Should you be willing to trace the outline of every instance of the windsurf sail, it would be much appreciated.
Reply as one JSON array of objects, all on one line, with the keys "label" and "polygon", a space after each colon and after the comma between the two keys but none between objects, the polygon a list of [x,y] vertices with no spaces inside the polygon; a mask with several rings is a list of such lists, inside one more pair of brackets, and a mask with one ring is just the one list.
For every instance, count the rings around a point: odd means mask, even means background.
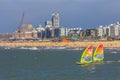
[{"label": "windsurf sail", "polygon": [[92,61],[93,49],[93,45],[92,47],[91,45],[87,47],[83,53],[80,59],[80,62],[77,62],[77,64],[85,64],[93,62]]},{"label": "windsurf sail", "polygon": [[98,61],[102,61],[104,58],[104,51],[103,44],[99,44],[101,45],[98,45],[93,55],[93,60],[94,62]]}]

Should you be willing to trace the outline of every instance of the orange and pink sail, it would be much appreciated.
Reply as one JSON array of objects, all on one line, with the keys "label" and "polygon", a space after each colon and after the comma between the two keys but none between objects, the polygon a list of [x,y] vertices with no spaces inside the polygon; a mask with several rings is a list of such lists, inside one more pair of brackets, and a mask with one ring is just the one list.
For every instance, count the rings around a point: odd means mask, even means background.
[{"label": "orange and pink sail", "polygon": [[[103,45],[101,44],[99,45],[98,45],[96,49],[95,48],[95,52],[93,46],[91,46],[91,45],[86,48],[81,57],[79,62],[76,63],[79,64],[86,64],[98,61],[102,61],[104,58],[104,54],[103,50],[104,52]],[[93,52],[94,50],[94,54]]]},{"label": "orange and pink sail", "polygon": [[92,61],[93,49],[93,45],[92,47],[91,45],[87,47],[83,53],[80,59],[80,62],[77,62],[77,64],[82,64],[91,63]]},{"label": "orange and pink sail", "polygon": [[98,61],[102,61],[104,58],[104,53],[103,44],[102,44],[98,45],[98,46],[95,51],[93,57],[93,61],[96,61],[94,62]]}]

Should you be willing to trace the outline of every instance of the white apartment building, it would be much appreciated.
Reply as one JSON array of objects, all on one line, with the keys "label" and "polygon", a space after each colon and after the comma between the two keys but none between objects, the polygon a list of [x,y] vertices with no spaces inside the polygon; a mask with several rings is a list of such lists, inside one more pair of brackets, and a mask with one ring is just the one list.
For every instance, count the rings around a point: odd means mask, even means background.
[{"label": "white apartment building", "polygon": [[110,31],[109,29],[110,33],[109,31],[111,37],[114,37],[119,36],[120,32],[119,33],[119,28],[120,26],[117,24],[111,24],[109,27]]},{"label": "white apartment building", "polygon": [[98,30],[97,33],[98,31],[97,36],[103,36],[104,35],[103,31],[104,32],[103,26],[98,26],[100,27],[96,30]]},{"label": "white apartment building", "polygon": [[61,27],[60,30],[60,36],[68,36],[68,29],[65,27]]},{"label": "white apartment building", "polygon": [[115,36],[115,33],[114,24],[112,24],[109,26],[110,32],[110,36],[113,37]]},{"label": "white apartment building", "polygon": [[52,26],[57,27],[61,26],[60,25],[59,14],[60,13],[53,13],[52,16]]},{"label": "white apartment building", "polygon": [[48,28],[52,27],[52,21],[46,21],[45,24],[46,28]]},{"label": "white apartment building", "polygon": [[109,30],[107,26],[103,27],[103,35],[104,35],[108,36],[109,32]]},{"label": "white apartment building", "polygon": [[39,25],[36,29],[38,32],[45,31],[45,28],[42,27],[42,25]]},{"label": "white apartment building", "polygon": [[119,36],[119,25],[115,25],[114,28],[115,32],[115,36]]}]

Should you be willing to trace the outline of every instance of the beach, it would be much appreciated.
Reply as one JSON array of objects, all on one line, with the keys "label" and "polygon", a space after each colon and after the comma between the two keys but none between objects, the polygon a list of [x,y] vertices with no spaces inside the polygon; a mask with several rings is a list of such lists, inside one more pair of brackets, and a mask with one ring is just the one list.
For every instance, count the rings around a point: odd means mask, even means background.
[{"label": "beach", "polygon": [[24,46],[25,48],[25,46],[38,47],[43,47],[41,46],[48,47],[56,46],[65,47],[85,47],[89,45],[93,45],[95,47],[99,45],[99,44],[103,44],[105,48],[106,47],[113,47],[120,48],[120,41],[96,41],[92,42],[94,41],[90,42],[92,41],[81,42],[77,41],[78,42],[40,42],[36,41],[38,42],[34,41],[36,42],[0,42],[0,46],[3,47],[20,47]]}]

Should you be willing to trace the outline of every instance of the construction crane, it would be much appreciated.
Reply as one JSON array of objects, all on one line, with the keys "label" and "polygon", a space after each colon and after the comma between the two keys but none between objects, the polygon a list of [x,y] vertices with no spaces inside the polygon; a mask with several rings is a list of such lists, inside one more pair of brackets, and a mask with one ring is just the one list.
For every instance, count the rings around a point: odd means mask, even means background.
[{"label": "construction crane", "polygon": [[21,18],[20,24],[18,28],[18,33],[22,32],[20,30],[20,29],[23,23],[24,15],[24,11]]},{"label": "construction crane", "polygon": [[19,37],[18,37],[20,40],[20,36],[21,30],[20,29],[23,23],[24,13],[24,11],[21,18],[20,24],[18,28],[18,32],[17,30]]}]

